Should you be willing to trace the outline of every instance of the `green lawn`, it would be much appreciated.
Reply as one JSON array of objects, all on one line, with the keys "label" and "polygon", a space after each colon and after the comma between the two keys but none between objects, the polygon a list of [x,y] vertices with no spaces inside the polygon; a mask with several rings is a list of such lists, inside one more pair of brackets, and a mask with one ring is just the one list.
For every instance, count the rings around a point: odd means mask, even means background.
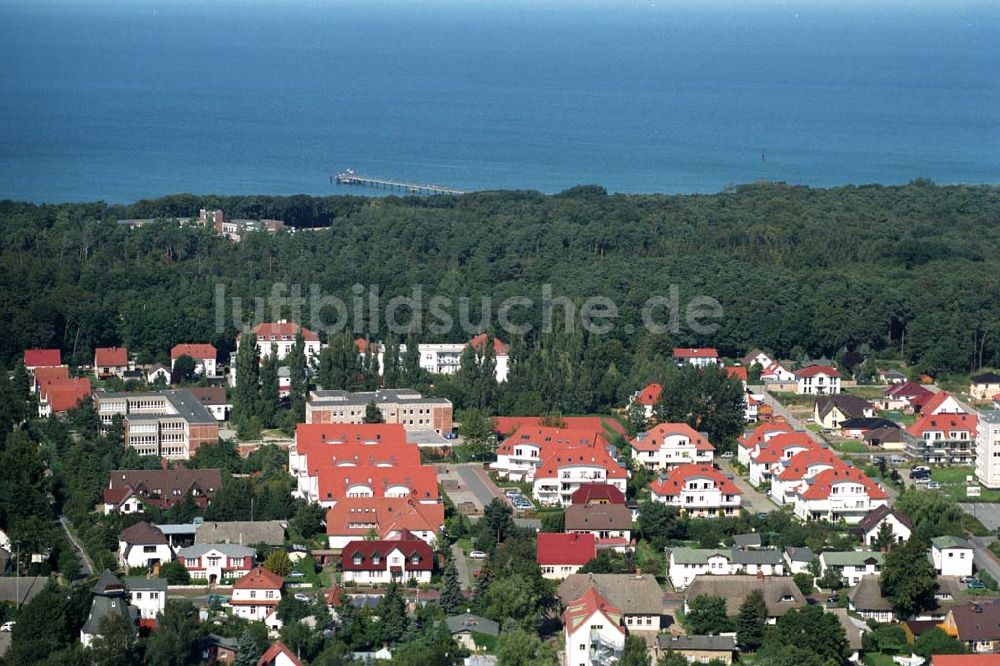
[{"label": "green lawn", "polygon": [[883,412],[880,416],[893,421],[905,427],[913,424],[916,420],[916,414],[909,414],[896,410]]},{"label": "green lawn", "polygon": [[871,399],[881,397],[885,389],[885,386],[879,385],[860,385],[843,388],[843,393],[849,394],[867,399]]},{"label": "green lawn", "polygon": [[931,471],[931,479],[942,484],[941,490],[958,501],[990,502],[1000,502],[1000,490],[981,488],[981,496],[968,498],[966,494],[966,486],[979,484],[974,480],[971,484],[966,482],[966,477],[971,476],[975,480],[975,471],[973,467],[958,467],[936,468]]},{"label": "green lawn", "polygon": [[863,442],[852,440],[842,440],[840,441],[831,441],[830,444],[836,450],[845,453],[868,453],[869,449]]},{"label": "green lawn", "polygon": [[893,660],[891,655],[880,653],[865,653],[863,659],[865,666],[895,666],[895,662]]}]

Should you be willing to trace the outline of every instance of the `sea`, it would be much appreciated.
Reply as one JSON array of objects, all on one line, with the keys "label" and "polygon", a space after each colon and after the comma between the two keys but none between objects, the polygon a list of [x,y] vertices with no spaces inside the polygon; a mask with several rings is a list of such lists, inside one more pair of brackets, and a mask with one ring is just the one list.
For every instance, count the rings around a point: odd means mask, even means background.
[{"label": "sea", "polygon": [[103,201],[121,203],[170,194],[380,194],[330,182],[339,171],[473,190],[528,189],[551,193],[581,184],[598,184],[613,192],[708,193],[763,179],[822,187],[870,183],[897,184],[924,177],[939,183],[1000,183],[1000,3],[969,0],[843,0],[649,1],[615,0],[321,1],[233,0],[4,0],[0,2],[0,197],[38,202]]}]

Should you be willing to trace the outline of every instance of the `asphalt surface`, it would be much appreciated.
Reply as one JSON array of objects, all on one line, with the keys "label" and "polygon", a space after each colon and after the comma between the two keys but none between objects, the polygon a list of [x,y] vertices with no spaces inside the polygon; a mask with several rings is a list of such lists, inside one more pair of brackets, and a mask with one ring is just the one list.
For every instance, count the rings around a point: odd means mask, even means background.
[{"label": "asphalt surface", "polygon": [[960,505],[963,510],[976,518],[988,529],[995,531],[1000,527],[1000,504],[992,503],[961,503]]},{"label": "asphalt surface", "polygon": [[79,543],[71,530],[66,516],[60,515],[59,521],[69,540],[78,553],[81,564],[81,573],[84,577],[88,577],[94,574],[94,566],[88,555]]},{"label": "asphalt surface", "polygon": [[471,580],[471,576],[466,558],[460,546],[454,543],[451,547],[452,558],[455,563],[461,590],[472,590]]},{"label": "asphalt surface", "polygon": [[973,547],[974,553],[974,563],[978,571],[987,570],[995,580],[1000,580],[1000,563],[987,548],[989,544],[995,541],[996,537],[990,536],[988,537],[973,537],[969,539]]},{"label": "asphalt surface", "polygon": [[499,490],[479,463],[469,465],[455,466],[456,471],[468,489],[484,507],[490,503],[494,498],[505,500],[503,493]]},{"label": "asphalt surface", "polygon": [[732,468],[731,459],[719,459],[715,460],[724,473],[733,475],[733,481],[742,492],[742,507],[750,513],[769,513],[779,508],[772,500],[752,486],[747,479],[741,476]]}]

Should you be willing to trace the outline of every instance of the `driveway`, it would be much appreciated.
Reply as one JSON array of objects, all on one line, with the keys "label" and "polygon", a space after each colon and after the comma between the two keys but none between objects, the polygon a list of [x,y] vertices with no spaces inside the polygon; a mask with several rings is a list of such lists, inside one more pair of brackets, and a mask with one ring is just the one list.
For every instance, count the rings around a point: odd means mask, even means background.
[{"label": "driveway", "polygon": [[466,590],[472,590],[471,577],[467,561],[464,553],[459,545],[453,544],[451,547],[451,555],[455,564],[461,589]]},{"label": "driveway", "polygon": [[992,503],[960,503],[961,508],[967,513],[978,519],[986,528],[992,531],[997,531],[1000,527],[1000,504]]},{"label": "driveway", "polygon": [[724,473],[732,475],[734,483],[739,487],[742,492],[742,507],[752,513],[768,513],[779,508],[772,500],[752,486],[747,479],[736,473],[731,464],[731,459],[717,459],[720,468]]},{"label": "driveway", "polygon": [[77,540],[71,529],[67,517],[61,514],[59,521],[69,540],[78,553],[81,565],[81,573],[84,578],[91,576],[94,572],[94,567],[89,557]]},{"label": "driveway", "polygon": [[503,493],[499,490],[479,463],[455,466],[456,471],[468,489],[475,497],[478,503],[484,507],[495,498],[505,500]]}]

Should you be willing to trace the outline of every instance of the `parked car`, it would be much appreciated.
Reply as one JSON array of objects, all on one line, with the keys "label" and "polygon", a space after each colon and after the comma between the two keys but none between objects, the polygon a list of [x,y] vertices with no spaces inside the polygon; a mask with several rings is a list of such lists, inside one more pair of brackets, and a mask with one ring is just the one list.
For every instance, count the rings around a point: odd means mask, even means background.
[{"label": "parked car", "polygon": [[457,434],[453,432],[449,432],[444,435],[444,438],[448,440],[452,440],[457,439],[458,435]]},{"label": "parked car", "polygon": [[223,595],[215,594],[209,594],[206,601],[210,604],[217,603],[224,603],[227,601],[227,597]]},{"label": "parked car", "polygon": [[486,553],[482,551],[478,550],[474,550],[469,553],[470,559],[486,559]]},{"label": "parked car", "polygon": [[305,577],[305,573],[304,573],[300,571],[293,571],[289,574],[289,578],[301,578]]},{"label": "parked car", "polygon": [[302,593],[294,593],[294,598],[299,601],[307,603],[311,601],[311,599],[308,594]]},{"label": "parked car", "polygon": [[912,479],[915,484],[922,484],[920,485],[930,484],[931,480],[929,476],[920,476]]},{"label": "parked car", "polygon": [[967,589],[974,590],[986,589],[985,584],[981,580],[974,578],[966,581]]},{"label": "parked car", "polygon": [[515,498],[521,496],[521,491],[517,489],[505,489],[505,495],[509,498]]},{"label": "parked car", "polygon": [[720,458],[725,459],[730,459],[734,457],[734,456],[733,452],[729,451],[725,451],[727,452],[722,453],[720,457]]},{"label": "parked car", "polygon": [[17,621],[9,621],[0,625],[0,632],[12,632]]},{"label": "parked car", "polygon": [[926,488],[929,490],[939,490],[942,488],[942,484],[938,482],[929,480],[926,484]]}]

